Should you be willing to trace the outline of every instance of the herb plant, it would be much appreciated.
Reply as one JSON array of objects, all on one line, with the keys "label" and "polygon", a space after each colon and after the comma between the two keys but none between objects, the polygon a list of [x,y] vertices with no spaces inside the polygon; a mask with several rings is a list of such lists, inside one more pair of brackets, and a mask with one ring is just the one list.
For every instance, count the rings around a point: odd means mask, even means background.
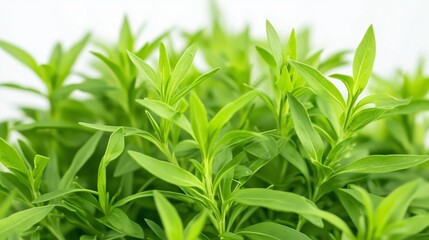
[{"label": "herb plant", "polygon": [[[369,27],[354,52],[352,63],[347,62],[348,51],[341,51],[325,58],[320,51],[310,49],[306,32],[292,30],[286,41],[280,37],[272,24],[266,21],[266,39],[252,39],[248,28],[238,35],[226,31],[215,9],[210,30],[184,34],[186,48],[175,50],[169,31],[141,46],[136,45],[138,36],[125,18],[116,44],[110,46],[97,43],[98,51],[92,51],[92,75],[72,70],[74,63],[90,41],[89,33],[68,50],[57,44],[47,64],[38,64],[29,53],[4,40],[0,40],[0,48],[34,72],[45,85],[45,92],[12,83],[1,83],[1,87],[37,94],[49,103],[49,109],[22,108],[25,118],[0,123],[0,239],[185,239],[339,239],[346,240],[425,239],[429,237],[428,156],[422,133],[427,129],[427,121],[419,122],[416,116],[427,110],[427,79],[420,67],[415,77],[403,76],[403,84],[394,84],[372,74],[376,53],[376,43],[373,25]],[[69,74],[77,74],[82,80],[78,83],[67,83]],[[351,65],[351,72],[347,74],[337,73],[337,67]],[[207,69],[202,70],[195,57],[201,53]],[[85,98],[73,95],[74,91],[86,92]],[[339,85],[343,85],[347,92],[341,93]],[[11,133],[17,133],[18,139],[10,137]]]}]

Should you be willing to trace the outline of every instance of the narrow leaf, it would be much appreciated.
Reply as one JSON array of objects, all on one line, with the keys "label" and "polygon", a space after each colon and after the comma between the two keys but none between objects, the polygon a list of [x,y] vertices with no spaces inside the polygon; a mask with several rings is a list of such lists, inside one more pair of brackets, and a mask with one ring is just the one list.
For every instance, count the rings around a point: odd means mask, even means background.
[{"label": "narrow leaf", "polygon": [[155,191],[154,196],[155,203],[164,227],[166,235],[169,240],[178,240],[183,239],[183,225],[179,215],[173,205],[159,192]]},{"label": "narrow leaf", "polygon": [[319,95],[328,101],[334,102],[338,104],[345,110],[345,103],[343,97],[340,92],[333,83],[332,83],[317,70],[309,65],[291,60],[291,64],[298,72],[310,86],[315,92],[318,96]]},{"label": "narrow leaf", "polygon": [[405,169],[419,165],[429,160],[429,156],[423,155],[401,155],[374,155],[365,157],[355,161],[341,169],[338,173],[384,173],[396,171],[400,170]]},{"label": "narrow leaf", "polygon": [[288,98],[290,106],[290,109],[295,129],[296,133],[302,144],[304,148],[310,157],[314,161],[321,162],[324,150],[324,146],[322,141],[320,137],[316,131],[313,127],[310,119],[307,112],[304,107],[292,94],[288,94]]},{"label": "narrow leaf", "polygon": [[194,187],[204,189],[204,188],[200,180],[192,174],[184,169],[178,166],[171,163],[159,160],[151,157],[144,154],[132,151],[129,151],[129,153],[134,160],[141,166],[149,172],[155,176],[171,184],[183,187]]},{"label": "narrow leaf", "polygon": [[36,224],[42,220],[50,213],[54,206],[44,206],[42,207],[35,207],[15,213],[7,218],[0,219],[0,239],[5,239],[14,234],[18,234],[22,232],[26,231]]},{"label": "narrow leaf", "polygon": [[353,60],[353,77],[355,82],[354,89],[354,94],[360,94],[366,86],[371,75],[375,59],[376,51],[376,45],[373,27],[372,24],[368,29],[358,47],[356,50],[355,56]]}]

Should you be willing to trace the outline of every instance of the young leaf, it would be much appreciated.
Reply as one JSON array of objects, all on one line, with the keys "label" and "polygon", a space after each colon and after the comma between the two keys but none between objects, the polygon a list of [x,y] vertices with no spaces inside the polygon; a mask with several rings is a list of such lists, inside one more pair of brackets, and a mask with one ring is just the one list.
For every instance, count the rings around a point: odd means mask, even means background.
[{"label": "young leaf", "polygon": [[71,47],[71,49],[63,55],[58,67],[58,73],[56,86],[58,87],[62,85],[62,84],[66,78],[70,73],[72,67],[75,63],[78,57],[81,53],[85,46],[88,42],[90,38],[90,34],[86,34],[81,40]]},{"label": "young leaf", "polygon": [[210,133],[210,137],[214,135],[212,134],[217,132],[232,118],[234,114],[242,108],[246,106],[249,102],[253,101],[254,99],[258,94],[256,91],[252,91],[243,95],[237,99],[223,107],[211,120],[209,124]]},{"label": "young leaf", "polygon": [[357,95],[361,93],[366,86],[369,79],[371,75],[375,59],[376,49],[376,45],[374,33],[373,26],[371,25],[366,32],[356,51],[355,56],[353,60],[353,67],[354,89],[354,94]]},{"label": "young leaf", "polygon": [[269,67],[274,68],[276,67],[276,61],[272,55],[265,49],[259,46],[256,46],[256,49],[258,53],[262,58],[269,66]]},{"label": "young leaf", "polygon": [[161,95],[161,91],[160,80],[158,75],[153,68],[146,63],[145,63],[143,59],[139,58],[138,56],[131,52],[128,52],[128,55],[131,60],[137,68],[139,72],[143,77],[143,80],[147,81],[152,88],[160,95]]},{"label": "young leaf", "polygon": [[119,37],[119,41],[118,46],[120,51],[123,52],[128,51],[126,50],[132,51],[134,46],[134,39],[129,22],[128,18],[126,15],[123,20],[121,28]]},{"label": "young leaf", "polygon": [[345,103],[343,97],[338,89],[325,77],[317,70],[310,66],[303,63],[298,62],[291,60],[290,62],[291,64],[305,80],[310,86],[312,90],[314,90],[316,94],[324,98],[325,100],[337,103],[343,109],[345,109]]},{"label": "young leaf", "polygon": [[310,238],[304,234],[294,229],[277,223],[271,222],[262,222],[247,227],[236,233],[246,236],[250,239],[257,240],[283,240],[287,239],[302,240],[310,240]]},{"label": "young leaf", "polygon": [[191,46],[187,48],[179,60],[174,68],[171,78],[171,82],[172,86],[171,91],[175,91],[185,79],[187,73],[191,67],[192,65],[193,60],[196,54],[198,47],[197,45],[191,45]]},{"label": "young leaf", "polygon": [[27,177],[31,174],[26,166],[24,161],[14,148],[11,146],[4,140],[0,138],[0,163],[1,163],[7,168],[11,171],[18,175],[20,177],[25,176]]},{"label": "young leaf", "polygon": [[146,98],[144,99],[140,99],[135,101],[153,112],[161,117],[174,123],[190,134],[192,137],[193,135],[192,127],[185,115],[175,110],[175,109],[163,102]]},{"label": "young leaf", "polygon": [[189,172],[182,168],[171,163],[159,160],[141,153],[130,151],[128,152],[134,160],[141,166],[149,172],[155,176],[169,183],[182,187],[194,187],[204,189],[204,187],[199,179]]},{"label": "young leaf", "polygon": [[182,88],[178,90],[177,94],[175,94],[173,98],[172,103],[176,103],[177,102],[189,92],[204,81],[211,77],[212,76],[217,72],[221,69],[220,68],[216,68],[200,76],[187,86],[185,86]]},{"label": "young leaf", "polygon": [[[159,54],[159,67],[160,75],[164,81],[165,83],[168,79],[169,80],[171,73],[171,68],[169,59],[167,51],[165,46],[162,42],[160,45]],[[166,86],[165,84],[164,87]]]},{"label": "young leaf", "polygon": [[173,205],[159,192],[155,191],[154,196],[155,203],[164,227],[166,235],[169,240],[178,240],[183,239],[183,225],[179,215]]},{"label": "young leaf", "polygon": [[201,101],[196,94],[191,94],[190,99],[190,111],[191,115],[192,129],[198,143],[200,144],[201,148],[205,150],[205,146],[207,141],[208,131],[208,126],[207,113],[205,107]]},{"label": "young leaf", "polygon": [[92,53],[93,55],[99,59],[105,64],[107,65],[112,72],[116,78],[117,83],[121,86],[123,90],[127,90],[128,87],[126,82],[126,78],[124,74],[123,69],[118,65],[108,58],[99,53],[93,52]]},{"label": "young leaf", "polygon": [[324,146],[322,141],[319,135],[313,127],[310,119],[307,112],[304,107],[292,94],[288,94],[288,98],[290,106],[290,109],[295,129],[296,133],[302,144],[304,148],[310,157],[314,161],[321,162],[324,150]]},{"label": "young leaf", "polygon": [[49,161],[49,158],[44,156],[38,155],[37,154],[34,158],[34,168],[32,172],[33,179],[34,183],[34,189],[35,187],[36,191],[39,190],[41,182],[42,182],[42,177],[45,169]]},{"label": "young leaf", "polygon": [[50,206],[35,207],[15,213],[10,216],[6,217],[7,218],[0,219],[0,239],[8,239],[8,237],[14,234],[18,234],[26,231],[36,224],[42,220],[50,213],[54,206],[48,205]]},{"label": "young leaf", "polygon": [[109,139],[108,145],[99,166],[98,175],[97,187],[99,195],[99,201],[104,213],[108,213],[109,207],[109,201],[106,186],[107,188],[106,175],[106,169],[109,163],[114,160],[118,158],[122,153],[124,149],[125,145],[124,138],[124,128],[119,128],[114,132],[113,132]]},{"label": "young leaf", "polygon": [[266,24],[266,31],[267,37],[270,47],[272,51],[272,55],[273,55],[276,62],[277,67],[279,70],[282,66],[284,61],[283,56],[283,54],[282,45],[279,37],[278,34],[270,22],[267,19]]},{"label": "young leaf", "polygon": [[297,58],[297,40],[295,35],[295,31],[293,28],[290,34],[288,42],[286,48],[284,59],[289,60],[287,59],[296,60]]}]

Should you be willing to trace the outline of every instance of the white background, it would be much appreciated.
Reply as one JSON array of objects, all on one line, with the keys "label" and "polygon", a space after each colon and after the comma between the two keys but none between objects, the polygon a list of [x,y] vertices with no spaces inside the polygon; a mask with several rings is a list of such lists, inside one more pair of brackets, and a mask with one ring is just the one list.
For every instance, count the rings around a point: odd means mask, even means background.
[{"label": "white background", "polygon": [[[241,29],[248,23],[251,27],[253,35],[263,37],[265,33],[265,20],[269,19],[282,36],[286,36],[292,27],[298,29],[308,26],[312,28],[312,39],[315,48],[325,48],[327,52],[346,48],[354,50],[370,23],[374,25],[377,42],[377,52],[375,72],[384,75],[389,75],[397,68],[412,70],[420,58],[429,58],[429,0],[365,0],[361,1],[329,0],[320,1],[311,0],[219,0],[222,12],[231,30]],[[82,36],[85,32],[92,31],[95,37],[110,42],[115,41],[124,14],[128,14],[134,31],[145,22],[147,24],[141,38],[152,39],[158,34],[173,26],[179,29],[193,30],[206,26],[209,21],[208,0],[95,0],[27,0],[0,0],[0,39],[11,42],[31,52],[38,61],[46,61],[54,43],[61,40],[67,47]],[[0,50],[0,82],[15,82],[42,89],[41,85],[33,74]],[[44,101],[16,91],[0,89],[0,120],[19,116],[16,106],[29,105],[46,106]],[[78,62],[77,70],[84,70],[90,56],[86,56]]]}]

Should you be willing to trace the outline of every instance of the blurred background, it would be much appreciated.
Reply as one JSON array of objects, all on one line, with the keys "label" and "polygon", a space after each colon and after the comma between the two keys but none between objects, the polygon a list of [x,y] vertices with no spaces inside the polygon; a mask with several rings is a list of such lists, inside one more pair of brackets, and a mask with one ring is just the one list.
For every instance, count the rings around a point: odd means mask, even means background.
[{"label": "blurred background", "polygon": [[[217,0],[222,15],[231,31],[242,30],[246,25],[250,26],[252,36],[265,38],[265,20],[268,18],[284,39],[293,27],[298,30],[308,27],[311,31],[312,49],[323,49],[327,54],[343,49],[355,50],[369,24],[374,24],[377,43],[377,54],[374,70],[378,75],[392,75],[396,69],[413,70],[421,59],[429,59],[429,14],[429,1],[423,0],[406,1],[402,0],[381,0],[375,1],[367,0],[355,1],[333,0],[318,1],[310,0]],[[39,61],[46,61],[55,43],[60,41],[67,47],[79,39],[87,32],[92,32],[92,40],[110,43],[116,40],[124,15],[128,16],[133,30],[143,29],[139,41],[152,40],[166,29],[195,30],[207,27],[210,21],[209,0],[121,0],[76,0],[70,1],[62,0],[46,0],[32,1],[16,0],[12,1],[0,0],[0,39],[13,43],[28,51]],[[19,117],[17,106],[35,106],[46,107],[47,103],[38,98],[22,92],[0,88],[0,120]],[[42,85],[31,72],[0,50],[0,83],[13,82],[42,89]],[[85,71],[86,66],[94,57],[87,53],[95,46],[90,46],[75,68],[76,71]],[[340,69],[349,74],[349,68]]]}]

